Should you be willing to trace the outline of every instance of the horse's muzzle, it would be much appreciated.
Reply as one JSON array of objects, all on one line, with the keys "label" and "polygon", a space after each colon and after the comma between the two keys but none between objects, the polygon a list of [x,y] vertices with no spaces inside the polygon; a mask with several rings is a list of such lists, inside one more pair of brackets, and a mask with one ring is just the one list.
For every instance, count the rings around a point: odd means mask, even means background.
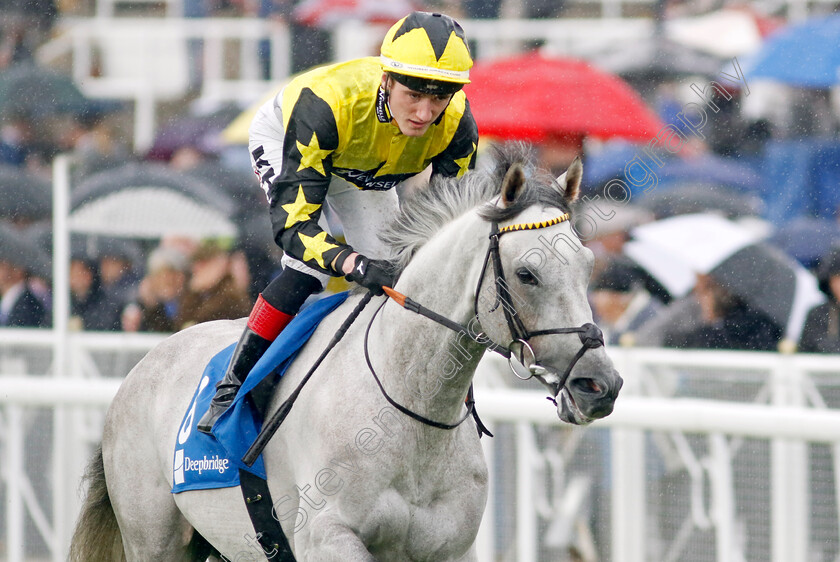
[{"label": "horse's muzzle", "polygon": [[573,375],[562,390],[558,398],[558,414],[561,420],[574,425],[587,425],[595,420],[608,416],[613,410],[615,401],[623,384],[623,378],[613,369],[607,373]]}]

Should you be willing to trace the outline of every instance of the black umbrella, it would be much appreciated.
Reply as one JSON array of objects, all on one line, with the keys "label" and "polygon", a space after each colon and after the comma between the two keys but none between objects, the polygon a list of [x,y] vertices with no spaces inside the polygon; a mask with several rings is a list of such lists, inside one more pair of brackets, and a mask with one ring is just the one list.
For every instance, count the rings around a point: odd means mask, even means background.
[{"label": "black umbrella", "polygon": [[749,216],[759,216],[763,210],[763,202],[758,196],[729,187],[721,185],[697,184],[692,183],[658,188],[642,195],[636,202],[642,207],[649,209],[658,219],[687,214],[711,211],[718,212],[731,219]]},{"label": "black umbrella", "polygon": [[47,278],[51,277],[51,261],[49,256],[24,232],[4,224],[0,223],[0,260],[14,265],[36,276]]},{"label": "black umbrella", "polygon": [[207,160],[190,169],[187,174],[198,177],[202,182],[211,183],[215,186],[221,188],[232,200],[236,207],[235,216],[251,216],[255,213],[268,213],[268,205],[265,193],[261,187],[258,178],[251,169],[238,169],[225,166],[214,160]]},{"label": "black umbrella", "polygon": [[15,219],[22,219],[30,221],[51,217],[52,207],[52,193],[50,183],[19,168],[6,165],[0,165],[0,218]]},{"label": "black umbrella", "polygon": [[76,209],[82,205],[118,191],[135,188],[164,188],[186,196],[195,201],[209,206],[229,217],[235,210],[235,205],[231,197],[215,183],[184,172],[180,172],[162,164],[145,162],[133,162],[117,168],[109,169],[90,176],[79,183],[71,192],[71,208]]},{"label": "black umbrella", "polygon": [[29,63],[23,63],[9,68],[0,73],[0,115],[21,114],[36,118],[65,114],[81,115],[91,107],[90,102],[82,93],[70,77],[52,70]]},{"label": "black umbrella", "polygon": [[713,77],[718,75],[722,64],[722,59],[708,53],[694,49],[660,36],[654,36],[646,39],[618,44],[613,48],[595,54],[590,59],[595,65],[620,76],[633,84],[649,82],[656,83],[691,76],[702,76]]},{"label": "black umbrella", "polygon": [[830,219],[814,217],[798,217],[781,226],[774,232],[769,240],[799,262],[806,268],[813,269],[820,263],[820,259],[836,244],[840,244],[840,228],[836,222]]},{"label": "black umbrella", "polygon": [[781,328],[785,329],[789,338],[798,339],[808,310],[823,301],[824,297],[819,291],[815,277],[779,249],[764,243],[759,243],[744,247],[727,258],[711,270],[709,274],[731,293],[739,297],[750,306],[762,312]]},{"label": "black umbrella", "polygon": [[712,214],[676,216],[640,226],[632,231],[634,239],[625,244],[624,252],[646,270],[676,297],[684,295],[693,287],[697,274],[709,274],[731,293],[739,297],[750,306],[762,312],[782,328],[789,339],[798,340],[808,309],[824,300],[824,296],[819,290],[815,277],[782,251],[761,241],[759,234],[737,223]]},{"label": "black umbrella", "polygon": [[181,116],[168,121],[160,128],[146,157],[153,160],[169,160],[177,150],[183,147],[193,147],[205,153],[213,154],[218,152],[222,146],[221,133],[229,123],[241,113],[242,108],[234,105],[226,106],[206,115],[191,115]]}]

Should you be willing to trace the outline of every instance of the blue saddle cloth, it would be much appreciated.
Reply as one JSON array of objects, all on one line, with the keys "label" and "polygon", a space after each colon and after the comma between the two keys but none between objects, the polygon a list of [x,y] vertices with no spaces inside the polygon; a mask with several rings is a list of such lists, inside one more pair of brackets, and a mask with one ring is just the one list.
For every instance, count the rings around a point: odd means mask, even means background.
[{"label": "blue saddle cloth", "polygon": [[342,292],[319,300],[302,310],[284,330],[255,365],[237,394],[233,404],[215,423],[212,436],[197,431],[196,424],[206,410],[215,393],[215,386],[223,377],[235,348],[234,344],[220,351],[207,365],[181,424],[176,441],[173,466],[173,493],[202,489],[230,487],[239,485],[238,469],[243,469],[265,479],[266,475],[262,455],[250,468],[240,460],[258,435],[263,422],[246,395],[269,374],[276,372],[282,375],[292,363],[297,354],[315,330],[321,320],[346,300],[348,293]]}]

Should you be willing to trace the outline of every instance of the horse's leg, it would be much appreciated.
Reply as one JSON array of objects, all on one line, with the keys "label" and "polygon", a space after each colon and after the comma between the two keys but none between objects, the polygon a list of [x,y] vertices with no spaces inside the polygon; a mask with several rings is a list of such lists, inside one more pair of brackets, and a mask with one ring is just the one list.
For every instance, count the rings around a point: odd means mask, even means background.
[{"label": "horse's leg", "polygon": [[154,401],[151,392],[151,383],[135,375],[127,378],[109,410],[102,441],[103,458],[108,490],[122,535],[127,561],[132,562],[156,561],[163,562],[189,560],[188,544],[192,535],[192,527],[181,514],[172,498],[171,486],[162,467],[153,429]]},{"label": "horse's leg", "polygon": [[[122,534],[127,562],[140,562],[152,560],[163,562],[187,560],[188,544],[193,529],[180,513],[172,499],[168,484],[150,474],[128,473],[127,467],[141,466],[143,455],[135,456],[125,450],[129,447],[121,447],[120,456],[116,457],[112,454],[105,456],[106,467],[110,466],[108,473],[108,488]],[[118,464],[114,464],[114,458],[120,459]]]}]

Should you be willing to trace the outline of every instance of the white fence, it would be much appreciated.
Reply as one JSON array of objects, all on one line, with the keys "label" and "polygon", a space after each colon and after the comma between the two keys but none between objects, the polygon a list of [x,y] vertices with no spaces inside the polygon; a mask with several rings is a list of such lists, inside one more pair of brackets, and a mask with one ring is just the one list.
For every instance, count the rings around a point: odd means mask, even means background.
[{"label": "white fence", "polygon": [[[493,383],[504,378],[504,368],[492,359],[482,363],[476,394],[479,413],[498,436],[483,440],[491,470],[491,494],[478,542],[481,561],[568,561],[574,549],[586,560],[626,562],[701,561],[834,561],[839,555],[837,490],[840,425],[840,357],[637,349],[610,350],[626,382],[614,414],[584,429],[561,425],[542,391],[530,385],[504,389]],[[104,410],[125,373],[161,336],[73,333],[60,337],[52,332],[3,330],[0,340],[0,437],[2,444],[3,507],[0,511],[0,558],[12,562],[27,560],[64,560],[80,499],[79,480],[87,458],[100,437]]]}]

